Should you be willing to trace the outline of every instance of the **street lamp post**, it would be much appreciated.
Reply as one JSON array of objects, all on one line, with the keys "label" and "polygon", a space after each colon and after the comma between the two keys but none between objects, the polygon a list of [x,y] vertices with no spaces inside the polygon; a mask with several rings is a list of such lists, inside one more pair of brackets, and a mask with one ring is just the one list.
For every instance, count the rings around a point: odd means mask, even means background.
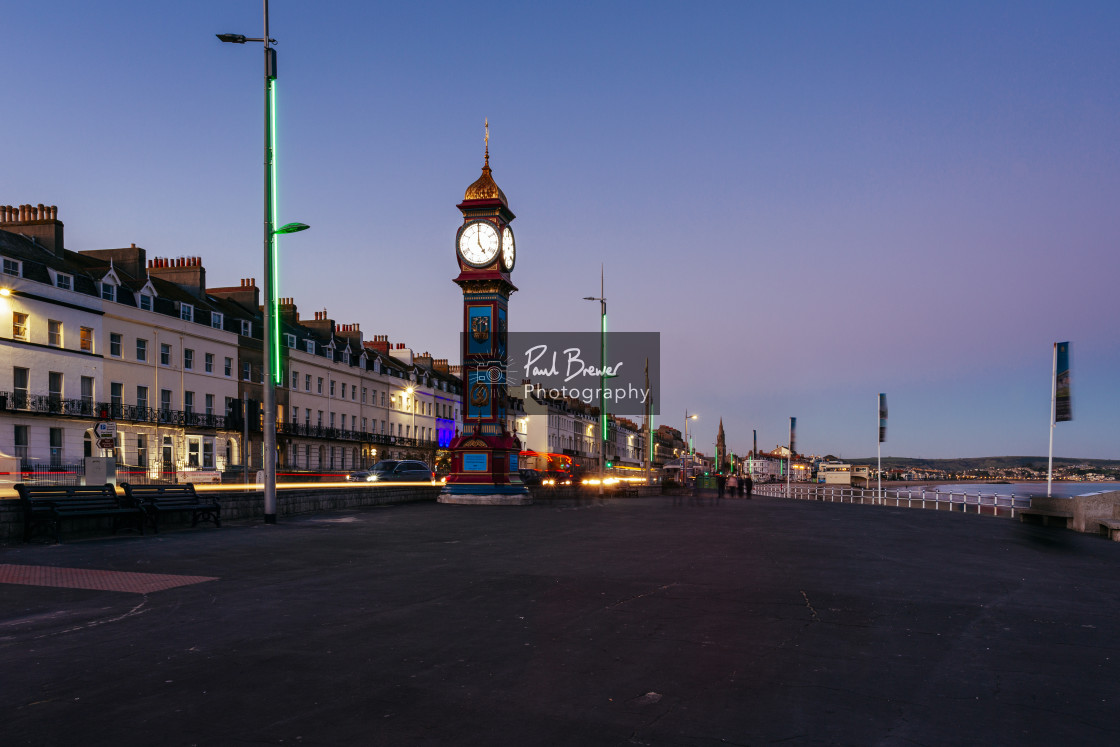
[{"label": "street lamp post", "polygon": [[414,387],[408,387],[405,391],[408,397],[412,414],[412,421],[411,428],[413,441],[419,448],[419,439],[416,430],[416,422],[415,418],[416,414],[416,401],[414,395]]},{"label": "street lamp post", "polygon": [[601,265],[601,282],[600,297],[584,297],[582,300],[599,301],[601,306],[600,359],[599,416],[600,420],[599,447],[600,456],[599,465],[599,495],[603,495],[604,491],[606,456],[606,444],[608,432],[608,422],[606,418],[605,379],[606,340],[605,336],[607,321],[606,317],[607,309],[605,294],[604,271]]},{"label": "street lamp post", "polygon": [[[692,465],[692,452],[688,436],[688,421],[698,419],[698,414],[689,415],[687,409],[685,410],[684,433],[685,452],[689,457],[688,463],[690,470]],[[684,464],[682,456],[682,466]]]},{"label": "street lamp post", "polygon": [[268,0],[263,0],[264,33],[262,38],[250,38],[237,34],[216,34],[221,42],[241,44],[251,41],[263,43],[265,67],[264,166],[264,261],[263,350],[262,382],[263,394],[263,440],[262,457],[264,476],[264,519],[266,524],[275,524],[277,516],[276,487],[276,413],[275,388],[280,376],[279,331],[279,319],[277,304],[275,235],[304,231],[310,226],[300,223],[289,223],[277,229],[275,192],[276,188],[274,151],[275,83],[277,75],[276,52],[270,45],[275,41],[269,37]]}]

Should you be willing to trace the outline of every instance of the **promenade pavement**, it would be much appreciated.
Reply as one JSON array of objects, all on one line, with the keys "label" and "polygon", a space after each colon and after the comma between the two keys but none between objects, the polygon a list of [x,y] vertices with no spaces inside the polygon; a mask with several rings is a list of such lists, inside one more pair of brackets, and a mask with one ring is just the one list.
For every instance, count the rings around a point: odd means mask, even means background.
[{"label": "promenade pavement", "polygon": [[219,528],[0,547],[0,745],[816,745],[1120,744],[1120,543],[986,516],[766,498],[690,503],[659,497],[505,507],[411,504],[286,518],[274,527],[244,521]]}]

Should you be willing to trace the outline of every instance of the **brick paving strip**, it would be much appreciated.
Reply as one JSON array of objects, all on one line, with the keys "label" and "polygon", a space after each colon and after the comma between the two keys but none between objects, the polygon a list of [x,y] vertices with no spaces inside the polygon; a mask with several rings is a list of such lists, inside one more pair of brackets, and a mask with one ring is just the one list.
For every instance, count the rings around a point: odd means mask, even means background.
[{"label": "brick paving strip", "polygon": [[219,579],[217,577],[192,576],[113,571],[59,567],[0,564],[0,583],[123,592],[142,594]]}]

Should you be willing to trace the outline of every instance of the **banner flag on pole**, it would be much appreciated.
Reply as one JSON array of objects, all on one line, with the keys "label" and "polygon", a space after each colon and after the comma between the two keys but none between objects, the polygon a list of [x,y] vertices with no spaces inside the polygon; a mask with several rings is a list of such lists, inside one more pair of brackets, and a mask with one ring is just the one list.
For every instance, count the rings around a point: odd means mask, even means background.
[{"label": "banner flag on pole", "polygon": [[752,454],[756,456],[758,452],[757,441],[757,432],[756,428],[753,432],[753,449]]},{"label": "banner flag on pole", "polygon": [[795,452],[796,438],[796,417],[790,417],[790,424],[789,447],[791,460]]},{"label": "banner flag on pole", "polygon": [[885,393],[879,393],[879,443],[882,443],[886,441],[886,433],[888,412]]},{"label": "banner flag on pole", "polygon": [[1069,354],[1070,341],[1055,343],[1056,351],[1055,408],[1055,423],[1072,421],[1071,398],[1071,388]]}]

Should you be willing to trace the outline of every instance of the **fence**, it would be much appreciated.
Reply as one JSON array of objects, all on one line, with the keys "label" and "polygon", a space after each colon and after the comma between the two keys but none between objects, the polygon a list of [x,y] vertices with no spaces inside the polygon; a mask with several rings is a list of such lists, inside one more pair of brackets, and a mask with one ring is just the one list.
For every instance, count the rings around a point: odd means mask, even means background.
[{"label": "fence", "polygon": [[[12,481],[32,485],[57,485],[66,486],[83,484],[85,477],[85,462],[70,464],[46,464],[23,461],[20,466],[20,478]],[[128,482],[135,484],[175,483],[177,475],[174,471],[164,473],[151,471],[139,466],[118,465],[116,476],[117,483]]]},{"label": "fence", "polygon": [[[924,486],[917,486],[913,488],[868,489],[834,486],[792,484],[789,497],[794,499],[823,501],[940,510],[954,510],[999,516],[1014,517],[1016,509],[1030,508],[1030,497],[990,493],[944,492]],[[754,493],[776,497],[786,497],[786,484],[771,483],[754,486]]]}]

